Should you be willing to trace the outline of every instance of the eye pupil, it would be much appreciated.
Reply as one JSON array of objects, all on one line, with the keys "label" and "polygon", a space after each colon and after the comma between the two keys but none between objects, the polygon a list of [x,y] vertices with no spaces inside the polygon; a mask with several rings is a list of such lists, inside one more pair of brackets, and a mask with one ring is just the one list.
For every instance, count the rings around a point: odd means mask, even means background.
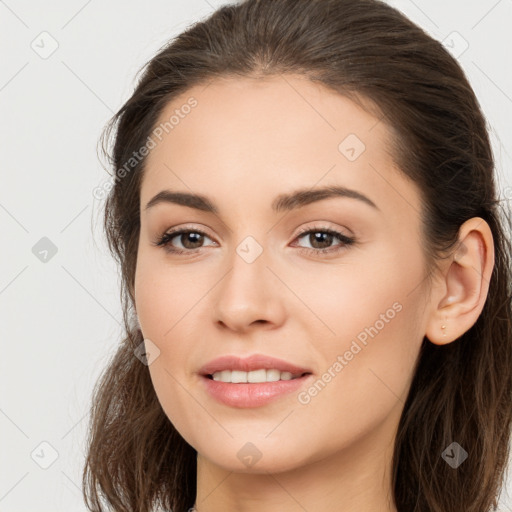
[{"label": "eye pupil", "polygon": [[[183,233],[181,236],[181,241],[182,241],[184,247],[191,249],[195,248],[200,247],[203,240],[204,235],[201,234],[196,232],[186,232],[188,233]],[[188,246],[188,242],[189,243],[192,238],[192,247]],[[195,244],[199,244],[197,246],[193,245]],[[187,243],[183,243],[185,241]]]},{"label": "eye pupil", "polygon": [[[332,239],[333,235],[329,233],[323,232],[313,232],[315,233],[311,233],[310,237],[312,237],[313,242],[311,245],[316,248],[315,245],[318,242],[323,243],[327,243],[327,248],[332,243]],[[319,248],[325,248],[323,246]]]}]

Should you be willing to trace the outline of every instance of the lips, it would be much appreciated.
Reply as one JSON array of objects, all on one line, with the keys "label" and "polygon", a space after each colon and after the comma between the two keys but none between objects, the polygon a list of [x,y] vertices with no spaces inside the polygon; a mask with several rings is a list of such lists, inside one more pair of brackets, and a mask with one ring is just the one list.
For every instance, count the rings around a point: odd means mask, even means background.
[{"label": "lips", "polygon": [[295,375],[300,375],[312,373],[310,369],[293,364],[284,360],[261,354],[255,354],[245,358],[239,356],[231,355],[223,356],[215,359],[206,364],[199,370],[199,374],[206,376],[212,375],[216,372],[227,370],[238,370],[248,372],[261,369],[276,369],[282,372],[289,372]]}]

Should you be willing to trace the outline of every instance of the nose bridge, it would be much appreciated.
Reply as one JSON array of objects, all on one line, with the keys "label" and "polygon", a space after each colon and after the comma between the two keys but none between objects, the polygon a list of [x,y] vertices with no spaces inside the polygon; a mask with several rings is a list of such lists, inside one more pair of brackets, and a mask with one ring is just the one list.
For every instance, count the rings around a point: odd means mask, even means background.
[{"label": "nose bridge", "polygon": [[229,262],[231,269],[226,277],[223,292],[240,300],[245,301],[249,304],[261,299],[261,294],[269,287],[264,285],[267,281],[270,273],[266,267],[270,263],[268,260],[268,250],[251,235],[244,237],[235,247]]},{"label": "nose bridge", "polygon": [[251,235],[247,235],[235,247],[229,261],[230,268],[222,280],[217,289],[214,308],[217,319],[232,327],[248,325],[255,321],[270,321],[274,322],[282,307],[278,290],[275,282],[276,278],[267,267],[272,265],[268,258],[270,251]]}]

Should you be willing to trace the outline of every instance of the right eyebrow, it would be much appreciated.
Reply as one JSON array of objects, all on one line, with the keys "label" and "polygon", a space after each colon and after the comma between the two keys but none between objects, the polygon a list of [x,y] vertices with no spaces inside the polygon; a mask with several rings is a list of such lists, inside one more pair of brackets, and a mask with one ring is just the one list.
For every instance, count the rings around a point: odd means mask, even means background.
[{"label": "right eyebrow", "polygon": [[[380,211],[378,207],[373,201],[363,194],[355,190],[340,186],[328,186],[323,188],[311,189],[301,189],[290,193],[278,195],[271,204],[272,209],[276,212],[294,210],[303,207],[312,203],[334,197],[350,198],[358,200]],[[186,192],[166,190],[162,190],[153,197],[146,205],[145,210],[151,208],[160,203],[172,203],[216,214],[219,214],[219,208],[207,197],[203,195]]]}]

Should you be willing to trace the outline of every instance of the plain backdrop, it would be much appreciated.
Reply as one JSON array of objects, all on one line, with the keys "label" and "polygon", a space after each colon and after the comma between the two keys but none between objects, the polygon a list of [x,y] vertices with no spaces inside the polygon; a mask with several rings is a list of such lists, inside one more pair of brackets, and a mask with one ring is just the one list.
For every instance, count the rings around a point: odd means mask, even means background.
[{"label": "plain backdrop", "polygon": [[[50,511],[85,511],[81,489],[85,437],[92,387],[120,338],[121,315],[118,271],[107,250],[99,221],[103,202],[93,197],[93,190],[109,178],[97,157],[97,143],[102,127],[130,96],[137,71],[166,41],[225,2],[209,0],[148,0],[143,2],[85,0],[34,2],[10,0],[0,1],[0,129],[1,157],[0,220],[1,229],[0,304],[2,343],[0,413],[0,511],[5,512]],[[467,74],[488,119],[503,197],[512,201],[512,73],[510,63],[512,4],[511,0],[398,0],[390,2],[437,39],[447,43]],[[501,511],[512,511],[505,496]]]}]

